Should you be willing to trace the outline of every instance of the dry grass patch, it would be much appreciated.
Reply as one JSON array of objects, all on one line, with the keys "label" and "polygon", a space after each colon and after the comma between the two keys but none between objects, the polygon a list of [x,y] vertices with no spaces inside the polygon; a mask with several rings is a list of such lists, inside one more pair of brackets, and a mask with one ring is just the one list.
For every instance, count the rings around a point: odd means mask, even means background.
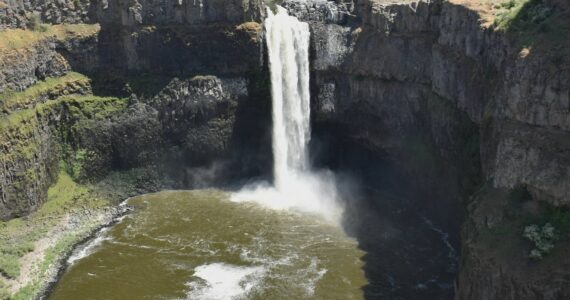
[{"label": "dry grass patch", "polygon": [[487,28],[493,25],[496,17],[500,10],[499,5],[503,2],[507,2],[508,0],[453,0],[449,0],[450,3],[463,6],[479,14],[481,18],[482,22],[482,26]]},{"label": "dry grass patch", "polygon": [[44,25],[46,30],[44,31],[36,31],[20,29],[10,29],[0,32],[0,51],[19,50],[30,46],[40,41],[50,38],[54,38],[57,40],[65,40],[74,37],[88,37],[98,34],[100,27],[98,24],[61,24],[59,25]]},{"label": "dry grass patch", "polygon": [[252,42],[256,42],[258,41],[260,36],[261,36],[262,28],[261,24],[260,24],[256,22],[248,22],[241,24],[236,27],[236,31],[240,32],[244,32],[248,34]]}]

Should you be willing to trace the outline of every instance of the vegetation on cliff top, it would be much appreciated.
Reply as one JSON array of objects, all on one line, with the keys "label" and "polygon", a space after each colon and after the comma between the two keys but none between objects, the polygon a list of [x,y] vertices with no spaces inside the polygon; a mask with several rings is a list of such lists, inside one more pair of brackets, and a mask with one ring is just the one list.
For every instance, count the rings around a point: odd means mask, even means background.
[{"label": "vegetation on cliff top", "polygon": [[128,99],[124,98],[106,97],[101,97],[90,95],[74,95],[60,97],[55,100],[37,104],[34,108],[17,111],[8,115],[0,120],[0,129],[18,128],[20,132],[30,125],[35,125],[32,119],[35,118],[45,116],[63,109],[67,111],[74,120],[85,119],[100,119],[109,117],[119,111],[124,110],[127,106]]},{"label": "vegetation on cliff top", "polygon": [[554,1],[540,0],[482,0],[478,1],[470,0],[449,0],[452,4],[461,5],[478,14],[483,22],[482,26],[502,32],[514,42],[513,46],[521,48],[521,57],[526,57],[530,53],[535,53],[540,56],[549,58],[557,67],[565,63],[570,63],[568,49],[570,49],[570,11],[567,6],[562,6]]},{"label": "vegetation on cliff top", "polygon": [[552,15],[554,11],[553,8],[545,4],[543,0],[509,0],[498,4],[494,7],[498,10],[494,23],[495,27],[501,30],[521,30],[530,29],[527,27],[533,27],[543,22]]},{"label": "vegetation on cliff top", "polygon": [[0,32],[0,51],[18,50],[32,45],[38,42],[52,37],[58,40],[65,40],[70,37],[82,37],[95,36],[99,31],[101,27],[97,24],[61,24],[59,25],[44,25],[46,30],[38,30],[38,31],[18,29],[8,29]]},{"label": "vegetation on cliff top", "polygon": [[508,0],[501,4],[494,23],[494,27],[498,30],[504,32],[515,41],[515,45],[522,47],[520,56],[524,58],[533,53],[549,59],[555,66],[560,66],[566,63],[570,63],[569,57],[570,41],[570,10],[551,4],[544,0]]}]

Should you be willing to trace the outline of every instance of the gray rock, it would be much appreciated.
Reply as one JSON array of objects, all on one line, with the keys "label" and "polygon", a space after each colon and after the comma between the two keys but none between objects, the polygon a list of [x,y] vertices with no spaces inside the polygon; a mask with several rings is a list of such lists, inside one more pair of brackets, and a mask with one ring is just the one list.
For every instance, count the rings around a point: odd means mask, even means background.
[{"label": "gray rock", "polygon": [[[557,207],[570,207],[570,127],[570,75],[564,65],[568,65],[567,46],[550,49],[548,43],[538,41],[531,47],[525,48],[509,35],[484,26],[479,13],[452,1],[360,0],[353,11],[357,17],[344,24],[328,16],[326,10],[307,9],[293,1],[286,1],[292,14],[309,21],[313,35],[311,50],[314,56],[313,70],[315,89],[313,111],[317,124],[334,124],[343,129],[337,138],[351,141],[395,161],[426,194],[439,190],[437,203],[416,203],[421,207],[433,208],[435,214],[456,214],[449,207],[458,207],[462,199],[470,204],[462,240],[463,250],[456,299],[559,299],[568,295],[567,281],[561,267],[556,274],[543,267],[531,276],[525,276],[529,268],[509,266],[502,258],[487,255],[477,240],[484,226],[494,226],[502,221],[502,212],[507,204],[497,202],[494,195],[475,195],[476,201],[469,197],[483,181],[488,180],[495,191],[505,191],[522,186],[526,187],[536,199]],[[567,1],[550,0],[545,3],[559,9],[568,9]],[[329,1],[319,7],[333,7],[337,2]]]},{"label": "gray rock", "polygon": [[157,26],[172,24],[185,25],[191,25],[221,23],[239,24],[244,22],[253,21],[260,21],[265,14],[263,0],[188,0],[166,1],[137,0],[110,0],[99,4],[97,11],[98,19],[104,27],[112,24],[116,26],[132,27],[148,25]]},{"label": "gray rock", "polygon": [[27,51],[14,51],[7,55],[0,56],[0,93],[8,89],[16,91],[21,91],[41,80],[49,76],[60,76],[68,71],[68,66],[65,61],[60,59],[60,57],[55,50],[56,45],[54,39],[46,39],[27,48]]},{"label": "gray rock", "polygon": [[75,23],[95,23],[94,13],[93,9],[94,7],[91,0],[2,0],[0,3],[0,30],[11,28],[26,28],[32,17],[36,15],[40,22],[50,24]]}]

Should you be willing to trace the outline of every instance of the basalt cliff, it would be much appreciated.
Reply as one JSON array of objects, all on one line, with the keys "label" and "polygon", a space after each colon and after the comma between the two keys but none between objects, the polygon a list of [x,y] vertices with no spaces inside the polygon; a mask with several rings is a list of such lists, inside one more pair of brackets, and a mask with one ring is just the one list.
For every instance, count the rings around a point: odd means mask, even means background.
[{"label": "basalt cliff", "polygon": [[[289,0],[277,1],[293,15],[311,25],[312,156],[319,165],[357,175],[364,186],[374,189],[391,189],[449,233],[451,243],[460,252],[454,285],[440,298],[471,299],[566,299],[570,297],[570,171],[570,5],[564,0],[471,1],[467,0]],[[60,239],[62,230],[84,230],[73,238],[82,239],[99,223],[117,212],[110,208],[127,197],[165,189],[239,185],[251,178],[271,176],[271,94],[263,26],[267,8],[277,4],[257,0],[144,0],[62,1],[0,0],[0,216],[2,220],[0,258],[0,297],[36,297],[55,276],[53,269],[30,266],[31,254],[42,254],[41,235]],[[555,238],[542,237],[551,247],[543,247],[525,233],[529,227],[544,228],[548,223],[555,228]],[[368,299],[387,297],[372,284],[365,288]],[[74,203],[81,203],[77,219],[68,218]],[[71,247],[70,241],[58,250],[56,257]]]}]

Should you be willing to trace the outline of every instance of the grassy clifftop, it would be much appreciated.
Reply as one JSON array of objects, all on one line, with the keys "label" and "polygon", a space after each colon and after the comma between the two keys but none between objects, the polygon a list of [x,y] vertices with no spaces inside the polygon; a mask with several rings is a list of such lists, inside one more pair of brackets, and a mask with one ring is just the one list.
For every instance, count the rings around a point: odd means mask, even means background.
[{"label": "grassy clifftop", "polygon": [[20,50],[40,41],[49,38],[54,38],[57,40],[64,40],[73,37],[86,37],[96,35],[99,31],[101,27],[97,24],[62,24],[58,25],[42,25],[42,29],[35,30],[9,29],[4,31],[0,31],[0,51]]}]

